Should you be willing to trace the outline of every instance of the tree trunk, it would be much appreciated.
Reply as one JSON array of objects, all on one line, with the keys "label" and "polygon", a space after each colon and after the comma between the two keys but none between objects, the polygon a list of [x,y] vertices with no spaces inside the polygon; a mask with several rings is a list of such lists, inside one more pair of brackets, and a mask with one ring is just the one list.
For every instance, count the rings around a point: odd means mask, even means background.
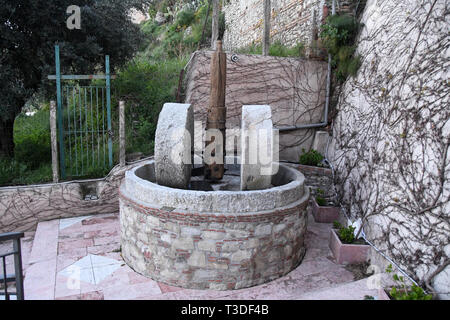
[{"label": "tree trunk", "polygon": [[14,120],[6,120],[8,121],[4,121],[0,122],[0,156],[7,157],[11,157],[14,155],[14,151],[13,130]]}]

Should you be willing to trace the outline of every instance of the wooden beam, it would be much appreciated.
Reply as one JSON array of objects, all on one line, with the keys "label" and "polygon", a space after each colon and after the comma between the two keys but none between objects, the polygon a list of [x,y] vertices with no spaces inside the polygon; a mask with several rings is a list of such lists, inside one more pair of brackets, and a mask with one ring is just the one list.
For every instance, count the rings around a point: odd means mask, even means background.
[{"label": "wooden beam", "polygon": [[225,130],[226,114],[225,99],[226,77],[226,55],[222,48],[222,41],[216,41],[216,50],[211,57],[211,87],[209,105],[206,124],[206,130],[213,129],[219,129],[222,135],[222,141],[215,141],[215,139],[206,143],[206,147],[213,143],[213,151],[211,155],[205,153],[205,157],[210,157],[214,158],[220,154],[222,158],[218,161],[219,163],[208,161],[205,164],[205,179],[212,180],[222,180],[224,173],[225,139]]},{"label": "wooden beam", "polygon": [[59,180],[58,156],[57,133],[56,102],[54,101],[50,101],[50,122],[51,144],[52,166],[53,178],[53,182],[58,184]]}]

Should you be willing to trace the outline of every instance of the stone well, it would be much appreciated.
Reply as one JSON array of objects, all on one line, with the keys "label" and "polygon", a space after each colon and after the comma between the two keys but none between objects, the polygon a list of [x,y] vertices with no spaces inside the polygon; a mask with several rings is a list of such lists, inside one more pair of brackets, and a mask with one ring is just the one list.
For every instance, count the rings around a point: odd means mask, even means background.
[{"label": "stone well", "polygon": [[190,189],[177,189],[155,184],[155,161],[149,161],[127,172],[120,190],[120,216],[122,255],[127,264],[137,272],[156,280],[171,285],[196,289],[213,289],[217,290],[238,289],[257,285],[279,278],[294,269],[301,261],[305,252],[304,242],[307,218],[306,208],[310,190],[304,186],[304,176],[296,170],[280,164],[278,173],[271,178],[272,185],[269,189],[246,191],[197,191]]}]

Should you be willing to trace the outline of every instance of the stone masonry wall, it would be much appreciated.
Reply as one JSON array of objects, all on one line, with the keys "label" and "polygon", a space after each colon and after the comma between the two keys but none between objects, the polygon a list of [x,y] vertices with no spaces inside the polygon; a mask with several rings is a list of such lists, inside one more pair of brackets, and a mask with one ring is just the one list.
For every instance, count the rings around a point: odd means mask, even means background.
[{"label": "stone masonry wall", "polygon": [[[271,1],[271,42],[279,41],[288,46],[293,46],[300,42],[309,46],[313,36],[313,27],[317,28],[322,20],[323,16],[323,7],[327,1],[323,0],[279,0],[277,1]],[[233,50],[247,46],[253,43],[261,43],[263,31],[263,0],[230,0],[223,8],[225,15],[226,30],[224,36],[224,47],[228,50]]]},{"label": "stone masonry wall", "polygon": [[121,208],[120,222],[122,231],[121,246],[124,260],[138,272],[154,279],[171,285],[201,289],[227,290],[249,287],[273,280],[289,272],[300,263],[305,253],[304,242],[307,219],[306,209],[307,199],[290,207],[273,211],[249,214],[229,215],[221,215],[173,211],[169,208],[153,208],[136,203],[121,194],[120,204]]}]

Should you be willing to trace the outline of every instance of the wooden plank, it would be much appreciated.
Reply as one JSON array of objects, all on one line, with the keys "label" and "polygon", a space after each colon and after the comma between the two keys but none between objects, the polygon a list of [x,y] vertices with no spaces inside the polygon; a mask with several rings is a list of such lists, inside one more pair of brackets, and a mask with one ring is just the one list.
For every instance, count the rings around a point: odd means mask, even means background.
[{"label": "wooden plank", "polygon": [[52,162],[53,182],[55,183],[59,182],[58,156],[57,137],[57,132],[56,109],[56,102],[51,100],[50,105],[50,121],[51,143],[51,148]]}]

